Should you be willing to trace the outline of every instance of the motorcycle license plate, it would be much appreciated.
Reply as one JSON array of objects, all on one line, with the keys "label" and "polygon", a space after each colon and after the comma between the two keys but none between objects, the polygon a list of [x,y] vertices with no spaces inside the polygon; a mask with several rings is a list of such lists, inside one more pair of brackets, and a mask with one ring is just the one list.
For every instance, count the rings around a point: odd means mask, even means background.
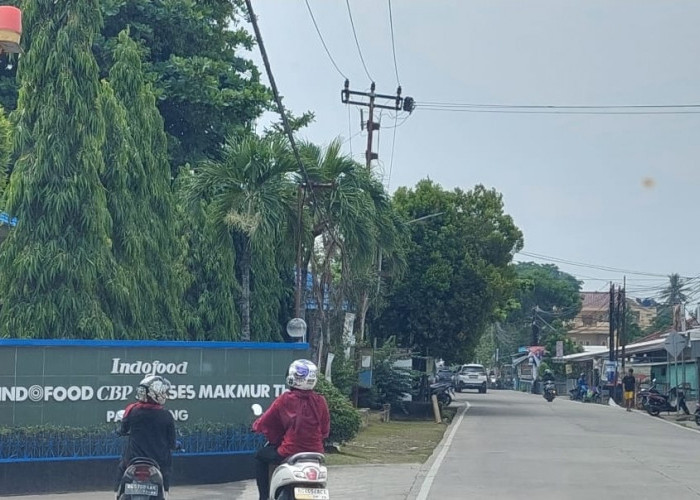
[{"label": "motorcycle license plate", "polygon": [[300,500],[328,500],[330,499],[328,490],[321,488],[303,488],[295,487],[294,490],[295,499]]},{"label": "motorcycle license plate", "polygon": [[149,483],[125,483],[124,493],[128,495],[133,495],[152,496],[157,497],[159,492],[159,488],[157,484]]}]

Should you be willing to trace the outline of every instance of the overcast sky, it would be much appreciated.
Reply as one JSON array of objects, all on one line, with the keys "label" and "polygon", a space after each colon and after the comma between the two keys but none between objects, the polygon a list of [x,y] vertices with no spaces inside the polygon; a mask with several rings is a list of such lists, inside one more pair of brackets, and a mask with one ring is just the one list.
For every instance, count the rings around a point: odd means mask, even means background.
[{"label": "overcast sky", "polygon": [[[668,0],[508,0],[392,0],[398,73],[404,96],[413,96],[419,107],[397,130],[390,180],[394,116],[384,112],[378,148],[380,158],[376,167],[393,193],[397,186],[412,186],[427,176],[449,190],[483,184],[502,192],[507,210],[524,233],[525,251],[576,262],[654,274],[700,275],[700,222],[698,215],[700,109],[684,109],[685,114],[552,114],[472,112],[420,109],[423,102],[525,105],[588,106],[700,104],[700,2]],[[363,161],[366,137],[360,130],[359,108],[342,105],[339,97],[344,78],[334,69],[316,33],[304,0],[253,0],[278,86],[288,107],[296,113],[313,110],[317,120],[300,135],[319,143],[355,135],[344,147]],[[357,35],[368,70],[380,93],[393,94],[398,86],[392,55],[388,0],[349,0]],[[370,83],[358,55],[345,0],[308,0],[331,54],[354,90],[367,90]],[[667,281],[662,277],[632,274],[557,263],[561,269],[585,280],[585,290],[606,290],[606,280],[621,281],[625,274],[631,295],[650,296]],[[520,254],[516,260],[537,260]]]}]

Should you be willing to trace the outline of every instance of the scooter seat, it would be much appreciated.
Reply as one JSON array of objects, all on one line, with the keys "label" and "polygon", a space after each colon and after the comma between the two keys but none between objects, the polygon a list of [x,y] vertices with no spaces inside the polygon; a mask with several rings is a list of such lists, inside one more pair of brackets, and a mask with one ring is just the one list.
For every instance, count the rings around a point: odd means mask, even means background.
[{"label": "scooter seat", "polygon": [[292,465],[300,461],[315,461],[319,463],[325,463],[325,457],[322,453],[308,452],[302,452],[293,455],[284,459],[282,463],[286,463]]}]

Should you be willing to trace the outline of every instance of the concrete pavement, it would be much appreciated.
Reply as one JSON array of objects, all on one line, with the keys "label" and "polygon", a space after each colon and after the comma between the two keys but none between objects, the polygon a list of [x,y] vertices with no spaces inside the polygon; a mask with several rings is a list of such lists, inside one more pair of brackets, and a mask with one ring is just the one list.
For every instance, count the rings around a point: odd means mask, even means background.
[{"label": "concrete pavement", "polygon": [[418,500],[433,499],[483,498],[489,499],[588,500],[592,498],[622,498],[647,499],[700,497],[700,433],[638,411],[628,412],[621,408],[575,402],[560,397],[550,404],[540,396],[509,391],[492,391],[485,395],[465,394],[471,404],[467,416],[454,430],[454,436],[443,457],[428,491],[414,490],[409,498]]},{"label": "concrete pavement", "polygon": [[[333,499],[337,498],[402,500],[406,499],[420,468],[420,464],[404,464],[398,465],[338,466],[329,468],[329,488]],[[241,482],[212,485],[172,487],[170,500],[233,500],[258,500],[257,490],[254,481],[241,481]],[[94,492],[11,497],[16,500],[114,500],[114,493],[106,491]]]}]

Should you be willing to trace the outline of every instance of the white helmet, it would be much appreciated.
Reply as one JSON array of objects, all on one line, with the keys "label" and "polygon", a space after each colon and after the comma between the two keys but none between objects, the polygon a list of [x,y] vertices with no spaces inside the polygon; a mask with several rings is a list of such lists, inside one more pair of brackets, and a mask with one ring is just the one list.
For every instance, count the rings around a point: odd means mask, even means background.
[{"label": "white helmet", "polygon": [[166,379],[157,375],[149,375],[142,380],[137,388],[136,397],[139,401],[146,402],[150,400],[161,405],[165,404],[171,387],[171,383]]},{"label": "white helmet", "polygon": [[300,359],[292,362],[289,367],[288,374],[286,382],[289,387],[301,390],[313,390],[316,384],[318,368],[313,362],[305,359]]}]

